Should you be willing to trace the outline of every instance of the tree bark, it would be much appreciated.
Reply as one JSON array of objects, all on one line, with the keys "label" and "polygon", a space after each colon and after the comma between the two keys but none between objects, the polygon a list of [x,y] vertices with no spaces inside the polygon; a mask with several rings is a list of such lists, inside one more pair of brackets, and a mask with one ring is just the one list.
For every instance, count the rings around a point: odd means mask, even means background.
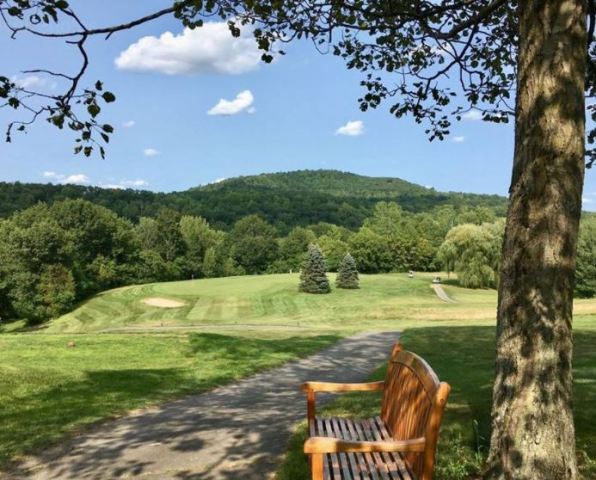
[{"label": "tree bark", "polygon": [[510,191],[510,203],[503,247],[498,305],[496,375],[493,396],[491,448],[485,478],[518,480],[533,479],[576,479],[578,474],[575,453],[575,438],[572,410],[572,311],[575,258],[584,175],[585,131],[584,89],[587,52],[586,4],[585,0],[523,0],[519,2],[519,34],[514,163]]}]

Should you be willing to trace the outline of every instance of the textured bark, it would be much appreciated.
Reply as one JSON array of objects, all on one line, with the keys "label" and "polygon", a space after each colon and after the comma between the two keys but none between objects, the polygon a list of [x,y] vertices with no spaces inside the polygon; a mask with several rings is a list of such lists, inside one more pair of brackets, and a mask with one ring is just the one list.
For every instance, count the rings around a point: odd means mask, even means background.
[{"label": "textured bark", "polygon": [[493,395],[492,432],[488,469],[485,477],[489,479],[576,479],[577,472],[572,406],[572,310],[575,255],[584,175],[584,82],[586,63],[586,2],[582,0],[521,0],[519,4],[519,45],[515,148],[509,210],[503,248],[498,308],[496,378]]}]

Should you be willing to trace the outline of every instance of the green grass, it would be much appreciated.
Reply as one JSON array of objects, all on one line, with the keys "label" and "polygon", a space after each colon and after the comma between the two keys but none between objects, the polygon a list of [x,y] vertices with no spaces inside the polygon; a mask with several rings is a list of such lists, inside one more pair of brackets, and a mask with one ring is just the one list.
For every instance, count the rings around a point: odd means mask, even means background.
[{"label": "green grass", "polygon": [[[355,291],[336,289],[329,295],[305,295],[297,291],[298,274],[276,275],[235,277],[154,284],[128,287],[105,292],[91,299],[72,312],[50,323],[47,332],[88,332],[125,327],[216,326],[220,327],[244,324],[310,329],[330,329],[357,330],[391,328],[433,323],[470,321],[489,322],[495,318],[496,293],[491,290],[469,290],[447,285],[445,290],[459,303],[447,304],[439,300],[430,286],[431,274],[420,274],[410,280],[404,274],[362,275],[360,289]],[[185,302],[185,306],[177,309],[163,309],[144,305],[141,300],[148,297],[163,297]]]},{"label": "green grass", "polygon": [[[467,327],[438,327],[411,329],[405,332],[402,339],[406,347],[427,359],[442,380],[449,382],[452,388],[441,431],[436,478],[443,480],[458,480],[475,477],[479,472],[487,451],[490,432],[490,413],[494,364],[494,327],[471,326]],[[596,458],[596,351],[596,317],[580,317],[579,324],[590,324],[591,328],[576,328],[574,335],[574,407],[578,453],[585,478],[596,478],[596,462],[589,460]],[[322,414],[338,416],[366,417],[378,414],[380,395],[372,393],[355,393],[341,396],[325,408]],[[278,480],[305,480],[309,478],[305,457],[302,453],[302,445],[306,437],[306,425],[301,423],[291,441],[285,461],[278,475]],[[386,370],[382,366],[371,379],[383,379]]]},{"label": "green grass", "polygon": [[[433,274],[417,274],[413,280],[402,274],[362,275],[360,290],[334,290],[330,295],[310,295],[297,292],[298,274],[222,278],[132,286],[104,292],[40,329],[25,333],[23,321],[2,325],[0,343],[0,464],[47,446],[95,422],[186,393],[202,391],[322,348],[346,334],[358,331],[405,330],[408,347],[428,357],[438,371],[455,385],[446,422],[449,452],[446,458],[472,459],[470,464],[450,464],[453,468],[473,469],[474,458],[466,454],[477,438],[487,438],[485,419],[489,403],[492,372],[492,340],[496,311],[495,290],[467,290],[452,284],[444,285],[447,293],[456,303],[441,302],[430,287]],[[576,301],[575,336],[582,342],[582,335],[596,335],[596,300]],[[585,357],[577,357],[579,395],[594,401],[595,356],[585,348]],[[333,407],[340,411],[362,413],[364,409],[377,409],[377,404],[357,395],[344,397]],[[596,438],[589,436],[590,416],[578,423],[578,437],[592,457]],[[184,302],[185,306],[169,310],[142,304],[146,297],[163,297]],[[304,467],[304,457],[296,448],[287,461]],[[473,420],[479,421],[478,436],[473,437]],[[480,367],[467,369],[465,362],[471,359]],[[593,406],[584,408],[591,416],[596,418]],[[77,342],[74,348],[66,347],[70,340]],[[283,477],[298,480],[300,476]]]},{"label": "green grass", "polygon": [[17,334],[0,334],[0,461],[0,465],[40,448],[46,447],[64,437],[100,420],[187,393],[203,391],[263,369],[284,363],[299,356],[307,355],[338,340],[337,336],[329,335],[290,337],[270,334],[269,338],[196,333],[178,334],[125,334],[77,335],[74,339],[76,346],[72,348],[66,346],[74,337],[63,335]]}]

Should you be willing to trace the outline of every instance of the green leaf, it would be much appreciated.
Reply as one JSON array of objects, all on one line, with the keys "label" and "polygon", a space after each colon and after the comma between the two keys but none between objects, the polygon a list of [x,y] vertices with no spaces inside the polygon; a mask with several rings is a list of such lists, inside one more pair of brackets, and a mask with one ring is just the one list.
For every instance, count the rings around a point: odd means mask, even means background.
[{"label": "green leaf", "polygon": [[111,92],[107,91],[103,93],[102,97],[106,103],[110,103],[115,101],[116,99],[115,95]]},{"label": "green leaf", "polygon": [[112,125],[108,124],[104,124],[102,127],[102,130],[107,133],[113,133],[114,129]]},{"label": "green leaf", "polygon": [[96,104],[90,104],[87,108],[88,111],[90,115],[94,118],[99,114],[101,110],[100,107]]}]

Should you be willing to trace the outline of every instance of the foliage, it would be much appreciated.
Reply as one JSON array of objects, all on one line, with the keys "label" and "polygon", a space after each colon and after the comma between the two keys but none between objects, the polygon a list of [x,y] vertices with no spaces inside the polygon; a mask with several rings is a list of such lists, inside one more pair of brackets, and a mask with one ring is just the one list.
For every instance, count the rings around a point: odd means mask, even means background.
[{"label": "foliage", "polygon": [[448,272],[452,270],[457,272],[459,281],[462,286],[470,288],[495,288],[498,282],[498,274],[500,259],[500,250],[504,226],[501,221],[494,224],[473,225],[466,224],[455,227],[449,231],[437,254],[438,258]]},{"label": "foliage", "polygon": [[330,293],[331,289],[326,273],[326,269],[324,257],[319,246],[315,244],[309,245],[307,256],[303,263],[300,278],[299,291],[307,293],[321,294]]},{"label": "foliage", "polygon": [[278,272],[286,272],[290,270],[296,271],[299,270],[304,260],[305,254],[310,244],[316,241],[316,237],[313,231],[309,229],[301,227],[294,227],[286,237],[280,240]]},{"label": "foliage", "polygon": [[354,289],[359,288],[359,279],[357,267],[353,257],[348,253],[347,253],[342,260],[341,264],[339,265],[338,272],[336,279],[336,285],[338,288],[349,289]]},{"label": "foliage", "polygon": [[576,275],[575,294],[579,297],[592,297],[596,296],[596,215],[592,215],[587,217],[581,221],[577,251],[576,266]]},{"label": "foliage", "polygon": [[258,215],[248,215],[237,222],[230,233],[231,251],[232,256],[239,266],[243,268],[248,274],[255,274],[264,272],[269,264],[277,257],[277,252],[278,246],[275,238],[276,234],[275,229]]},{"label": "foliage", "polygon": [[326,265],[329,271],[333,272],[337,271],[344,256],[348,250],[348,246],[347,242],[341,239],[338,235],[334,235],[333,232],[329,232],[329,234],[323,235],[317,239],[317,243],[320,247],[325,257]]},{"label": "foliage", "polygon": [[63,313],[72,307],[74,302],[98,290],[112,286],[116,282],[126,282],[131,280],[133,267],[137,258],[137,244],[133,235],[131,225],[106,209],[81,200],[69,200],[55,203],[50,207],[40,204],[16,215],[0,224],[0,283],[4,287],[11,309],[15,315],[37,321]]},{"label": "foliage", "polygon": [[397,202],[405,211],[415,213],[429,211],[445,205],[452,205],[455,210],[452,216],[473,206],[472,212],[482,207],[500,216],[504,216],[507,202],[505,198],[493,195],[442,193],[395,178],[377,178],[327,170],[312,170],[234,178],[215,184],[183,191],[164,194],[126,189],[107,189],[89,186],[11,183],[0,182],[0,217],[7,217],[15,212],[34,206],[37,202],[52,203],[59,200],[81,198],[109,208],[122,217],[138,222],[140,217],[156,217],[161,208],[165,207],[176,211],[182,215],[200,216],[219,229],[229,230],[236,221],[250,214],[257,214],[276,227],[279,233],[286,234],[294,227],[325,222],[354,229],[358,228],[366,217],[371,215],[376,203],[383,200]]},{"label": "foliage", "polygon": [[[483,232],[470,243],[474,248],[454,248],[460,243],[442,242],[450,228],[465,219],[481,220],[492,216],[481,208],[461,208],[444,206],[429,212],[413,214],[401,209],[396,203],[380,202],[356,233],[344,227],[322,222],[306,227],[296,226],[284,237],[273,226],[258,216],[249,216],[238,221],[230,232],[215,229],[202,217],[178,214],[176,210],[162,209],[156,218],[142,217],[136,226],[107,209],[82,200],[64,200],[50,205],[38,204],[0,222],[0,315],[4,318],[26,318],[34,322],[60,315],[95,292],[131,283],[144,283],[196,278],[296,271],[304,259],[304,253],[310,243],[317,243],[325,257],[326,269],[336,271],[346,252],[350,251],[361,273],[372,273],[414,270],[421,271],[438,268],[441,259],[449,270],[462,268],[460,278],[466,285],[495,285],[500,229],[499,224],[467,225],[459,231]],[[593,277],[590,270],[594,263],[588,254],[593,235],[584,233],[580,242],[578,264],[578,289],[586,287]],[[441,243],[441,258],[436,255]],[[49,281],[52,275],[62,280]]]}]

